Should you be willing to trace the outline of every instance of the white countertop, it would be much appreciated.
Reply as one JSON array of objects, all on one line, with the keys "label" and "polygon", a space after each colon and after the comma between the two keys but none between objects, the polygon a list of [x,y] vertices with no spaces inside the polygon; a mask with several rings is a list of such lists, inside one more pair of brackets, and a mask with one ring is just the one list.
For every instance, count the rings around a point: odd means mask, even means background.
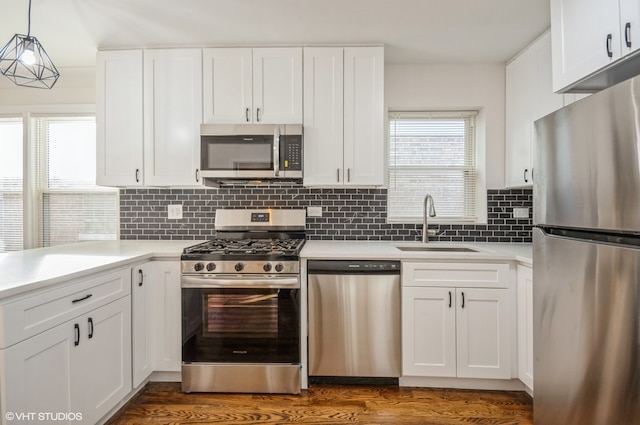
[{"label": "white countertop", "polygon": [[191,240],[181,241],[136,241],[121,240],[117,241],[89,241],[46,248],[41,248],[0,254],[0,299],[8,297],[32,290],[41,288],[112,268],[150,259],[162,259],[179,260],[183,248],[200,242]]},{"label": "white countertop", "polygon": [[[183,248],[202,242],[198,240],[172,241],[163,240],[151,241],[90,241],[52,247],[27,250],[0,254],[0,299],[2,299],[116,267],[128,265],[152,259],[179,260]],[[391,259],[414,260],[439,259],[444,260],[517,261],[531,266],[532,244],[458,243],[429,242],[428,247],[471,247],[478,252],[427,252],[401,251],[396,246],[426,246],[420,243],[359,241],[307,241],[301,253],[302,259]]]},{"label": "white countertop", "polygon": [[[360,259],[387,259],[410,260],[468,260],[489,261],[495,260],[504,261],[516,261],[530,266],[532,262],[532,244],[500,243],[469,243],[431,242],[424,244],[420,242],[333,241],[307,241],[302,251],[301,256],[306,259],[333,259],[337,258]],[[476,252],[425,251],[402,251],[397,247],[423,247],[432,248],[465,247],[476,250]]]}]

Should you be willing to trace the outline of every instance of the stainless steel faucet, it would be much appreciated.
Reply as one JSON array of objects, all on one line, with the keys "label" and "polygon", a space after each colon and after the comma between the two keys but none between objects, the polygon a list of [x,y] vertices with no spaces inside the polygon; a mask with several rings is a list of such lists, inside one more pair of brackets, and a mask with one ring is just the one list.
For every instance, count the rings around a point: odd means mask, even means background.
[{"label": "stainless steel faucet", "polygon": [[429,236],[436,236],[436,230],[428,230],[427,205],[429,201],[431,201],[428,216],[431,217],[435,217],[436,213],[432,196],[429,194],[427,194],[424,199],[423,210],[423,219],[422,238],[422,242],[426,244],[429,240]]}]

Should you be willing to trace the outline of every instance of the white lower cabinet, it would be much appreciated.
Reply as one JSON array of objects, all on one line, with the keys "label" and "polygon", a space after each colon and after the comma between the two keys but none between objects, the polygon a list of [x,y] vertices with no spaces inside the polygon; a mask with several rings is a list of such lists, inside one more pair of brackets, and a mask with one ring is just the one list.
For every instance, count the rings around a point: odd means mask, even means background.
[{"label": "white lower cabinet", "polygon": [[145,381],[154,370],[153,333],[153,283],[155,274],[154,262],[148,262],[143,264],[133,267],[131,271],[132,315],[132,384],[133,388],[137,387]]},{"label": "white lower cabinet", "polygon": [[[65,423],[95,423],[120,402],[131,391],[131,310],[130,297],[126,296],[66,322],[10,347],[0,351],[0,362],[3,372],[3,378],[0,390],[2,397],[2,424],[9,423],[7,414],[24,415],[22,420],[31,423],[53,420]],[[64,419],[42,416],[47,415],[66,415]]]},{"label": "white lower cabinet", "polygon": [[509,266],[505,264],[457,263],[411,263],[403,263],[403,282],[402,305],[403,376],[424,377],[441,377],[511,379],[511,317],[509,279]]},{"label": "white lower cabinet", "polygon": [[518,264],[517,269],[517,303],[518,351],[518,377],[529,389],[533,391],[533,290],[533,277],[532,268]]},{"label": "white lower cabinet", "polygon": [[154,371],[165,372],[179,372],[181,368],[181,319],[180,266],[179,261],[150,261],[132,268],[132,327],[133,345],[132,349],[133,367],[133,389],[142,384]]},{"label": "white lower cabinet", "polygon": [[180,261],[152,261],[153,271],[153,277],[148,281],[153,285],[152,296],[152,317],[151,330],[153,337],[153,343],[152,347],[154,370],[162,372],[179,372],[181,368],[181,333],[182,329],[181,310],[180,267]]}]

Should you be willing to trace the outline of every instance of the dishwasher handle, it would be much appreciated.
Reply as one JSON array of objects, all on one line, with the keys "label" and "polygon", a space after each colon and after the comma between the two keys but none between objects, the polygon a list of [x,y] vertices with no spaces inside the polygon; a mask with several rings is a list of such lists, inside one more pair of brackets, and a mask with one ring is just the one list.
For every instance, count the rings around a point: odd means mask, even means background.
[{"label": "dishwasher handle", "polygon": [[309,260],[307,264],[308,273],[313,274],[400,274],[401,269],[401,262],[390,260]]}]

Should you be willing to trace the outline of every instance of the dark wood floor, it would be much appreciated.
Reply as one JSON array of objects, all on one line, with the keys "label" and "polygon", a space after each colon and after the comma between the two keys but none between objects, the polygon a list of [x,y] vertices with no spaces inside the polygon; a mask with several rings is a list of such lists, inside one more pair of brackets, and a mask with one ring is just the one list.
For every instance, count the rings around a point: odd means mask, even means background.
[{"label": "dark wood floor", "polygon": [[492,424],[533,424],[532,399],[524,392],[479,391],[396,387],[392,386],[360,386],[314,385],[300,395],[269,395],[197,393],[185,394],[181,392],[179,383],[150,383],[112,418],[106,425],[157,424],[285,424],[291,423],[336,425],[349,424],[402,424],[419,425]]}]

